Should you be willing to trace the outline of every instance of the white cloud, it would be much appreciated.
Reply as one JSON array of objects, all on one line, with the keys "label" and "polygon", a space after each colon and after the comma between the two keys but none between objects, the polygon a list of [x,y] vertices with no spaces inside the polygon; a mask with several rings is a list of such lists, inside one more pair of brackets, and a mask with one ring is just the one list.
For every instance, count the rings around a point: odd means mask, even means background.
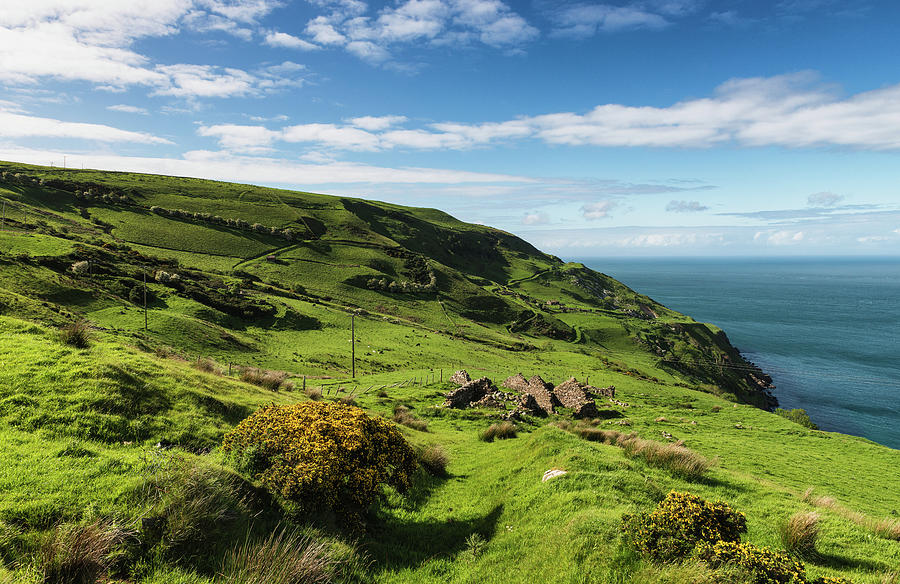
[{"label": "white cloud", "polygon": [[550,218],[546,213],[542,212],[536,212],[532,213],[527,213],[522,217],[521,222],[522,225],[544,225],[550,223]]},{"label": "white cloud", "polygon": [[317,45],[340,46],[355,56],[373,63],[389,65],[393,63],[391,49],[396,46],[425,45],[458,46],[478,42],[492,47],[514,50],[537,37],[540,32],[501,0],[402,0],[393,6],[386,6],[373,15],[367,15],[368,6],[361,2],[338,2],[316,1],[312,3],[328,10],[329,14],[316,16],[308,21],[304,33]]},{"label": "white cloud", "polygon": [[253,35],[253,31],[246,27],[240,25],[235,21],[216,14],[212,14],[198,10],[191,12],[184,16],[184,21],[187,26],[197,32],[224,32],[246,41],[252,40]]},{"label": "white cloud", "polygon": [[193,64],[156,64],[133,49],[134,42],[143,38],[176,35],[183,27],[202,32],[221,31],[249,40],[252,36],[251,26],[280,3],[270,0],[155,0],[151,2],[112,2],[105,0],[37,0],[30,2],[7,2],[0,10],[0,81],[10,85],[35,85],[47,78],[69,81],[87,81],[99,89],[121,91],[130,86],[147,86],[156,94],[183,97],[223,97],[261,94],[274,85],[272,78],[260,79],[246,71]]},{"label": "white cloud", "polygon": [[272,47],[286,48],[310,51],[311,50],[317,50],[321,48],[317,45],[292,35],[286,33],[275,31],[270,31],[265,35],[264,43]]},{"label": "white cloud", "polygon": [[[417,128],[401,127],[407,120],[401,116],[379,118],[368,116],[350,119],[350,126],[313,124],[306,134],[300,126],[293,134],[305,136],[302,141],[316,142],[331,148],[382,150],[397,148],[424,149],[467,149],[515,140],[538,139],[551,144],[575,146],[683,148],[704,148],[721,145],[761,147],[809,148],[839,146],[873,150],[900,149],[900,85],[859,94],[843,100],[836,99],[829,88],[814,84],[811,74],[795,74],[777,77],[733,80],[720,86],[712,97],[680,102],[668,107],[640,107],[615,104],[599,105],[586,114],[560,112],[496,122],[471,123],[441,122]],[[186,79],[167,91],[176,94],[182,92],[209,95],[232,95],[251,94],[289,84],[302,84],[302,79],[283,79],[278,82],[257,79],[239,70],[214,71],[198,66],[177,66],[185,69]],[[822,204],[831,194],[813,194],[809,204]],[[361,139],[344,139],[357,134]],[[357,133],[365,129],[366,137]]]},{"label": "white cloud", "polygon": [[23,115],[4,111],[0,111],[0,137],[11,138],[43,137],[58,138],[68,138],[106,142],[126,142],[150,144],[173,144],[169,140],[146,133],[123,130],[105,125],[85,123],[67,122],[55,119]]},{"label": "white cloud", "polygon": [[270,150],[269,146],[276,138],[280,136],[280,132],[275,132],[259,126],[246,126],[230,124],[211,126],[202,126],[198,128],[197,133],[202,136],[215,137],[223,147],[236,151],[247,152],[260,152]]},{"label": "white cloud", "polygon": [[287,142],[294,142],[317,143],[340,149],[362,151],[369,151],[378,149],[379,141],[377,136],[362,129],[331,124],[306,124],[288,127],[283,130],[283,140]]},{"label": "white cloud", "polygon": [[835,205],[843,200],[844,196],[829,192],[818,192],[820,193],[815,193],[808,196],[807,201],[808,205],[812,207],[830,207]]},{"label": "white cloud", "polygon": [[688,212],[701,212],[709,209],[709,207],[701,204],[699,201],[672,200],[666,207],[666,211],[671,212],[685,213]]},{"label": "white cloud", "polygon": [[368,131],[381,131],[396,125],[401,124],[407,121],[406,116],[391,115],[386,116],[365,116],[353,118],[345,120],[354,126],[361,128]]},{"label": "white cloud", "polygon": [[[277,184],[297,186],[365,184],[449,184],[530,183],[533,179],[508,175],[416,167],[394,168],[342,162],[311,164],[281,159],[252,156],[239,156],[221,152],[195,151],[186,153],[181,159],[167,158],[130,157],[109,154],[84,154],[66,153],[72,164],[82,163],[88,168],[162,174],[261,184]],[[60,152],[19,148],[5,148],[0,145],[0,159],[45,165],[48,160],[60,159],[64,153]]]},{"label": "white cloud", "polygon": [[154,94],[161,95],[170,95],[180,97],[219,97],[242,96],[255,92],[253,76],[243,70],[229,68],[221,69],[206,65],[192,65],[180,64],[174,65],[157,66],[157,70],[163,72],[170,81],[168,87],[158,89]]},{"label": "white cloud", "polygon": [[327,17],[320,16],[308,21],[305,32],[312,37],[313,41],[321,45],[344,45],[347,41],[345,36],[337,31],[337,30]]},{"label": "white cloud", "polygon": [[146,108],[123,104],[117,104],[115,105],[107,106],[107,110],[126,113],[131,113],[145,115],[150,114]]},{"label": "white cloud", "polygon": [[364,40],[354,40],[346,44],[346,50],[352,54],[364,60],[370,61],[374,63],[381,63],[390,59],[390,54],[386,48],[373,42]]},{"label": "white cloud", "polygon": [[804,240],[806,234],[802,231],[780,230],[778,231],[768,233],[765,239],[768,243],[778,246],[796,244]]},{"label": "white cloud", "polygon": [[581,207],[581,211],[584,218],[590,220],[605,219],[611,217],[611,212],[619,206],[619,202],[615,200],[606,200],[587,204]]},{"label": "white cloud", "polygon": [[554,33],[559,36],[569,36],[581,38],[592,36],[600,32],[613,32],[630,29],[662,29],[671,23],[660,15],[635,6],[619,6],[603,4],[583,4],[564,8],[555,15],[554,19],[556,26]]}]

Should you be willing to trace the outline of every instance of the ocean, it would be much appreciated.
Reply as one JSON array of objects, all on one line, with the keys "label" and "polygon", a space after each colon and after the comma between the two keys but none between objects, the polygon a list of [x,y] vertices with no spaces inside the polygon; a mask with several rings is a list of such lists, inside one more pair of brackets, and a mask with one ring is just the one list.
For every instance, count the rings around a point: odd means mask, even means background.
[{"label": "ocean", "polygon": [[773,392],[782,408],[804,408],[820,429],[858,435],[900,450],[900,258],[844,258],[594,258],[577,260],[591,268],[607,274],[668,307],[723,329],[733,344],[748,358],[773,377],[776,388]]}]

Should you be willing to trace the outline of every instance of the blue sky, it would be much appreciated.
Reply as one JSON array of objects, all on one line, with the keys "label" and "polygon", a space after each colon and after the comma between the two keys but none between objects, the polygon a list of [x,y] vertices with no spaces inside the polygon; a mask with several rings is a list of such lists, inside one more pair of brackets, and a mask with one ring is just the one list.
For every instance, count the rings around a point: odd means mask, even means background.
[{"label": "blue sky", "polygon": [[269,185],[441,208],[464,220],[490,224],[520,235],[545,250],[567,257],[642,255],[745,255],[898,254],[900,246],[900,4],[892,0],[644,0],[640,1],[366,0],[31,0],[0,5],[0,159],[70,166],[165,173]]}]

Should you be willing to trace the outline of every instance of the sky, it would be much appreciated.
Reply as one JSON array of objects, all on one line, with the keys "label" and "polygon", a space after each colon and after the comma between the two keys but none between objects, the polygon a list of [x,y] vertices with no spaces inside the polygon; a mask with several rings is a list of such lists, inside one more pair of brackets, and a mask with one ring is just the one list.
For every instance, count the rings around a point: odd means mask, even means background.
[{"label": "sky", "polygon": [[496,226],[564,258],[639,256],[900,255],[900,3],[895,0],[641,0],[574,1],[444,0],[32,0],[0,3],[0,159],[50,165],[159,173],[241,182],[440,208],[463,220]]}]

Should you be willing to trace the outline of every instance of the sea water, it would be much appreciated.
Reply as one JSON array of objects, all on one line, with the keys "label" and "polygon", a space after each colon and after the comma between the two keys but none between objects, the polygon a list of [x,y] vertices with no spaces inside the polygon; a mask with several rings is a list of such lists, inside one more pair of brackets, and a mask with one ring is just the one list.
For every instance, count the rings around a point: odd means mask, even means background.
[{"label": "sea water", "polygon": [[900,448],[900,258],[614,258],[579,259],[587,266],[609,275],[670,308],[724,329],[732,343],[748,358],[773,377],[780,408],[804,408],[821,429],[862,436],[893,448]]}]

